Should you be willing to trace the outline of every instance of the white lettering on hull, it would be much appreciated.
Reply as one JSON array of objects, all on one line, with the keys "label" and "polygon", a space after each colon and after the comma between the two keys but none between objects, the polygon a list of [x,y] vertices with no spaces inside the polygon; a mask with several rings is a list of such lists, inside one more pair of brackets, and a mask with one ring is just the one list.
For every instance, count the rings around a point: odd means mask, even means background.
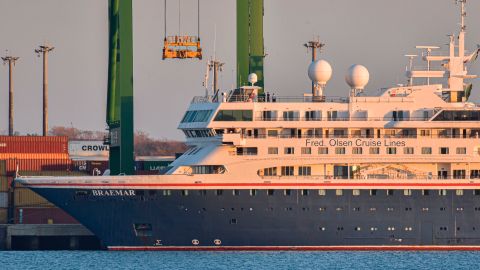
[{"label": "white lettering on hull", "polygon": [[135,190],[92,190],[92,195],[95,196],[135,196]]}]

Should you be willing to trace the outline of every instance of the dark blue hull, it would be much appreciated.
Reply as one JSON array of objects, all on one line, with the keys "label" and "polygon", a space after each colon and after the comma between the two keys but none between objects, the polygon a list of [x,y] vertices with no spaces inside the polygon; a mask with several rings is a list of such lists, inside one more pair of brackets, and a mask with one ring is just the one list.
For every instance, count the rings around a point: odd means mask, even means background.
[{"label": "dark blue hull", "polygon": [[346,246],[480,246],[480,194],[473,190],[463,190],[463,195],[458,195],[455,190],[448,190],[441,194],[438,190],[429,190],[428,195],[420,190],[412,190],[410,195],[406,196],[403,190],[377,190],[374,196],[370,190],[361,190],[359,195],[346,188],[341,196],[334,190],[326,190],[326,194],[320,196],[318,190],[290,190],[290,194],[283,189],[271,190],[259,190],[253,195],[251,190],[156,190],[108,190],[99,194],[90,189],[50,188],[33,188],[38,193],[65,210],[98,236],[106,247],[189,247],[193,248],[210,247],[323,247]]}]

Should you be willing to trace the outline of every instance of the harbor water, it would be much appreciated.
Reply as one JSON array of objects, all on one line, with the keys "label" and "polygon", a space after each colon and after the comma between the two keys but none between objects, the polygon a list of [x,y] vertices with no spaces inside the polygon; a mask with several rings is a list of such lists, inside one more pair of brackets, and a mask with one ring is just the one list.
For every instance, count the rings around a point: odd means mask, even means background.
[{"label": "harbor water", "polygon": [[237,269],[349,269],[387,269],[391,270],[400,269],[478,269],[480,264],[478,260],[480,252],[118,252],[96,251],[0,251],[1,269],[87,269],[91,270],[96,269]]}]

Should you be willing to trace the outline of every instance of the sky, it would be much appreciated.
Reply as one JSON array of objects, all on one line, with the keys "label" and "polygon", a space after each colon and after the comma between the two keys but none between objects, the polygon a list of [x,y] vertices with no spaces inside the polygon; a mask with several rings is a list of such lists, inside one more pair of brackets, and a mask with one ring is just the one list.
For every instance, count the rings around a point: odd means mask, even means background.
[{"label": "sky", "polygon": [[[414,45],[440,45],[446,50],[447,34],[458,33],[460,18],[459,7],[454,5],[452,0],[295,0],[265,0],[264,31],[265,51],[265,89],[280,96],[300,96],[311,90],[307,72],[310,57],[303,43],[318,36],[326,45],[320,57],[330,62],[333,68],[333,75],[324,94],[330,96],[345,96],[349,89],[343,77],[351,64],[363,64],[370,70],[370,81],[366,88],[370,92],[405,82],[404,72],[407,61],[405,54],[417,53]],[[80,129],[101,131],[106,129],[105,119],[108,51],[108,0],[0,0],[0,56],[9,50],[9,54],[20,57],[14,71],[14,110],[14,128],[22,134],[42,133],[42,60],[36,56],[33,49],[45,42],[55,47],[49,58],[49,126],[72,126]],[[193,96],[205,94],[202,85],[207,60],[215,54],[225,65],[219,81],[222,89],[231,89],[235,84],[236,26],[235,0],[200,0],[200,34],[205,60],[161,60],[164,34],[164,0],[133,0],[134,17],[134,83],[135,129],[149,133],[153,137],[184,141],[184,135],[176,128]],[[197,35],[197,0],[180,0],[180,34]],[[480,17],[476,14],[480,9],[480,1],[469,1],[467,7],[467,49],[474,49],[480,42]],[[6,133],[8,126],[8,66],[0,66],[0,133]],[[179,34],[179,0],[167,0],[167,35]],[[480,101],[480,80],[475,78],[471,100]],[[480,60],[470,67],[470,73],[480,74]]]}]

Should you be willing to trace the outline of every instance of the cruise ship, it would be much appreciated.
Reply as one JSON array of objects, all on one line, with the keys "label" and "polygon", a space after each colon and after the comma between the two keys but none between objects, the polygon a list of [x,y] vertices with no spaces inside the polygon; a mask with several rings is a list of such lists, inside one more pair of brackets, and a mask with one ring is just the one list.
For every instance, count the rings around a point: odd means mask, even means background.
[{"label": "cruise ship", "polygon": [[165,174],[149,176],[47,177],[17,177],[16,181],[30,188],[70,214],[95,234],[109,250],[480,250],[480,106],[468,100],[473,86],[468,81],[477,77],[469,74],[467,68],[478,56],[480,47],[470,52],[465,51],[465,0],[460,0],[461,26],[458,35],[450,35],[445,53],[434,46],[417,46],[419,56],[409,55],[405,83],[369,95],[364,89],[369,79],[369,71],[363,65],[353,65],[347,72],[346,81],[351,90],[347,97],[329,97],[327,84],[333,70],[326,60],[313,61],[307,73],[314,82],[313,92],[287,97],[265,94],[255,83],[255,75],[251,73],[249,85],[220,94],[194,97],[179,125],[191,148],[172,163]]}]

